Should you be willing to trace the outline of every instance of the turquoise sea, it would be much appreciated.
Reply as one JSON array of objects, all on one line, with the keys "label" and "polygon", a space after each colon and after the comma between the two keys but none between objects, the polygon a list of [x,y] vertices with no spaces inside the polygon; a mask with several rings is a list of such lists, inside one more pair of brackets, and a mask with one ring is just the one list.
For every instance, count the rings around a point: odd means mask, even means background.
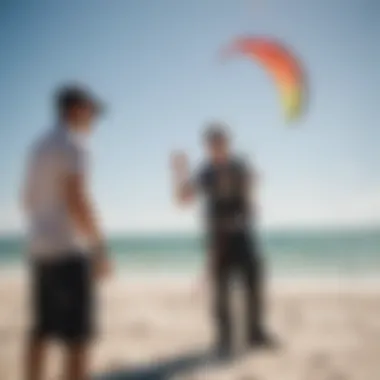
[{"label": "turquoise sea", "polygon": [[[380,228],[368,228],[366,229],[302,230],[297,230],[262,232],[261,237],[262,252],[266,260],[266,266],[271,274],[276,277],[311,276],[331,276],[368,277],[375,278],[380,276]],[[199,236],[174,233],[172,234],[141,235],[138,236],[126,235],[113,236],[109,240],[112,254],[120,270],[126,269],[131,273],[173,273],[177,274],[201,271],[204,258],[203,239]],[[3,269],[9,267],[17,267],[25,264],[24,243],[20,237],[12,236],[2,236],[0,240],[0,265]]]}]

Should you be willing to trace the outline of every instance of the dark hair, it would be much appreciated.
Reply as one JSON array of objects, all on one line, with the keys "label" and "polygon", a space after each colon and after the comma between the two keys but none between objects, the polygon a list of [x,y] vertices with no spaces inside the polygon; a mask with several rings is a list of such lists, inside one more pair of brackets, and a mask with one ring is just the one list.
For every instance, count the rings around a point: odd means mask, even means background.
[{"label": "dark hair", "polygon": [[60,117],[66,116],[68,112],[74,107],[82,106],[85,107],[89,107],[93,109],[94,113],[99,114],[103,112],[103,105],[95,97],[90,91],[81,87],[72,85],[68,85],[60,88],[56,91],[55,102],[56,109]]},{"label": "dark hair", "polygon": [[207,125],[204,132],[204,141],[210,143],[220,141],[224,141],[229,140],[230,137],[229,134],[227,125],[221,122],[212,122]]}]

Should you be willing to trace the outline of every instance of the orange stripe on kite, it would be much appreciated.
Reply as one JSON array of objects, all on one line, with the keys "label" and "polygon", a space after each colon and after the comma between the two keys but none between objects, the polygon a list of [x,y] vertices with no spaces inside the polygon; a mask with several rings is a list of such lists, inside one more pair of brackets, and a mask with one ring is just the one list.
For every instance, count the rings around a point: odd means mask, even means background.
[{"label": "orange stripe on kite", "polygon": [[232,55],[241,54],[249,57],[259,62],[272,76],[279,90],[284,111],[288,120],[293,120],[299,117],[304,109],[305,97],[305,77],[303,71],[299,62],[292,53],[277,41],[261,37],[244,37],[237,40],[228,47],[224,52],[224,56],[228,57]]}]

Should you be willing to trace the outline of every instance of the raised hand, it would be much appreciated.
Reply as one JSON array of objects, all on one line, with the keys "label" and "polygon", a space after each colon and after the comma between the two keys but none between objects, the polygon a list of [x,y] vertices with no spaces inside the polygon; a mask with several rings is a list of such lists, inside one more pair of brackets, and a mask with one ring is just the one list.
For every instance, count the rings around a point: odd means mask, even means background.
[{"label": "raised hand", "polygon": [[189,162],[187,154],[185,152],[177,151],[178,152],[173,152],[171,155],[171,167],[173,171],[176,176],[181,176],[181,177],[188,174],[189,170]]}]

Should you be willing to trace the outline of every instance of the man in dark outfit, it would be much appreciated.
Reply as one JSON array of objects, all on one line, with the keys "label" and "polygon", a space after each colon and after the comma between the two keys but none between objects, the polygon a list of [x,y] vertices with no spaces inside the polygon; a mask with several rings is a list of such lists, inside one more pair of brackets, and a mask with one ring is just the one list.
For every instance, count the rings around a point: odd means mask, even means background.
[{"label": "man in dark outfit", "polygon": [[205,142],[209,158],[192,180],[188,168],[187,157],[183,154],[177,154],[173,158],[174,179],[177,199],[182,203],[188,203],[194,199],[196,194],[204,195],[206,206],[206,220],[209,255],[209,266],[214,292],[214,308],[217,325],[218,349],[221,353],[229,353],[231,346],[231,325],[229,309],[229,285],[232,274],[238,273],[243,280],[246,300],[248,343],[251,347],[267,345],[272,342],[264,331],[263,320],[263,292],[262,265],[256,238],[252,232],[252,223],[255,219],[255,213],[250,201],[250,196],[254,180],[253,175],[243,160],[239,159],[230,153],[229,139],[225,128],[219,124],[212,124],[205,132]]}]

